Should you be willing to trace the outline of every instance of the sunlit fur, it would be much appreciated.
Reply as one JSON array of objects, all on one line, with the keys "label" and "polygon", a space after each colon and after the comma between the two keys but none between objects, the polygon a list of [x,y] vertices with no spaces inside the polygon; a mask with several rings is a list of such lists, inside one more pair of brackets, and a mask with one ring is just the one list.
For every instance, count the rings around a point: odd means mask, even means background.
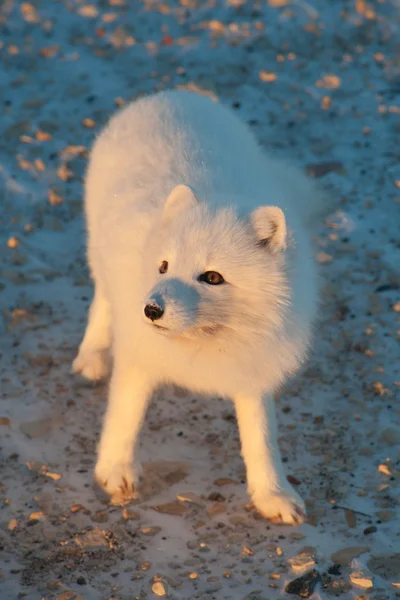
[{"label": "sunlit fur", "polygon": [[[122,389],[120,372],[134,369],[148,394],[161,383],[172,382],[197,391],[221,395],[232,399],[268,397],[289,376],[296,372],[306,357],[316,305],[316,288],[314,267],[309,244],[310,224],[319,207],[314,185],[297,170],[264,155],[249,130],[228,110],[206,98],[186,92],[169,92],[138,100],[116,115],[94,144],[86,180],[86,212],[88,228],[88,258],[96,290],[87,330],[73,369],[92,379],[106,374],[105,350],[110,349],[115,361],[110,404],[106,418],[96,476],[111,494],[116,494],[121,464],[137,462],[137,456],[117,445],[120,429],[128,426],[112,407],[123,401],[113,398],[113,389]],[[282,209],[281,238],[263,239],[278,229],[256,209],[270,205]],[[166,309],[162,318],[153,322],[144,315],[145,304],[157,303],[157,297]],[[208,270],[220,272],[226,282],[218,286],[197,281],[201,274]],[[254,486],[268,495],[274,485],[260,472],[261,483],[249,482],[254,497]],[[168,202],[171,192],[182,184],[187,186],[188,199]],[[159,273],[161,262],[168,261],[167,273]],[[136,416],[139,431],[145,408]],[[275,488],[288,487],[280,479]],[[291,521],[282,508],[283,520]],[[247,467],[250,459],[243,450]],[[129,441],[134,445],[136,432]]]}]

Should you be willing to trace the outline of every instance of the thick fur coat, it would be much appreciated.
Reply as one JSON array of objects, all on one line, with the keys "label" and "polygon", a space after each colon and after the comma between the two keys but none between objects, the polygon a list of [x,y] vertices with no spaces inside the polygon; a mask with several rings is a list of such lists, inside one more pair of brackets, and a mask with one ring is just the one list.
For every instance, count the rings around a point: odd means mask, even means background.
[{"label": "thick fur coat", "polygon": [[96,288],[86,331],[72,369],[92,380],[107,375],[111,357],[113,363],[109,399],[95,472],[96,479],[112,497],[129,496],[139,479],[138,437],[153,389],[169,382],[197,391],[225,396],[235,404],[250,493],[257,508],[267,517],[278,517],[289,523],[300,522],[305,514],[303,501],[287,482],[280,459],[272,394],[288,377],[294,375],[306,358],[317,299],[315,268],[310,247],[311,223],[320,210],[320,198],[313,184],[298,170],[276,161],[263,152],[246,126],[227,108],[193,93],[172,91],[137,100],[113,117],[93,145],[86,180],[86,206],[88,261]]}]

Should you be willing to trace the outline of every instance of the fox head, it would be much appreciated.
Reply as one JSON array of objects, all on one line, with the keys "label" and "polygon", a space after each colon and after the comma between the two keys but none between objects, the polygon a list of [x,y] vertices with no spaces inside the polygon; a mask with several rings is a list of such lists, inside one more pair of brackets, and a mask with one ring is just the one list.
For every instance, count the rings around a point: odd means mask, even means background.
[{"label": "fox head", "polygon": [[148,291],[143,303],[143,317],[149,326],[162,335],[195,340],[234,339],[249,341],[249,337],[271,335],[282,326],[282,321],[289,294],[285,273],[285,252],[287,237],[285,217],[280,208],[272,206],[261,206],[243,220],[230,208],[213,209],[199,202],[193,190],[185,185],[178,185],[172,191],[166,201],[160,220],[151,232],[146,247],[143,278]]}]

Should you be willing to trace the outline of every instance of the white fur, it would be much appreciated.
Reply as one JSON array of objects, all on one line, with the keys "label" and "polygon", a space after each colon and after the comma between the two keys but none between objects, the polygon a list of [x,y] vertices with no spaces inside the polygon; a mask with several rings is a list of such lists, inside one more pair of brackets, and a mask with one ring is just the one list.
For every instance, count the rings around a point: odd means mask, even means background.
[{"label": "white fur", "polygon": [[[135,101],[112,118],[93,146],[86,181],[86,211],[88,231],[88,259],[96,289],[86,333],[72,369],[93,380],[107,374],[107,354],[110,350],[114,361],[108,407],[103,428],[95,477],[112,497],[129,496],[139,479],[138,436],[153,389],[169,381],[195,391],[226,396],[235,402],[250,495],[259,511],[267,517],[277,517],[290,524],[304,519],[304,503],[286,480],[279,453],[272,392],[299,369],[306,356],[316,304],[316,288],[314,266],[309,245],[308,225],[318,207],[314,185],[301,173],[263,154],[249,130],[228,109],[203,97],[187,92],[167,92]],[[205,271],[218,271],[226,283],[211,286],[196,279]],[[143,314],[145,305],[164,309],[162,318],[153,322]],[[168,271],[160,275],[159,266],[168,260]]]}]

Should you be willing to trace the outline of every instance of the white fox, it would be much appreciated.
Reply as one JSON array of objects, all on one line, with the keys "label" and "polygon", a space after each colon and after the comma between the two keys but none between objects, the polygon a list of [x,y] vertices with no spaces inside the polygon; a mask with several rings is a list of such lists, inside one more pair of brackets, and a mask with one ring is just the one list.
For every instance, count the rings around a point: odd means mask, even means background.
[{"label": "white fox", "polygon": [[279,453],[273,392],[300,368],[306,357],[317,300],[316,274],[310,246],[310,224],[320,208],[320,196],[313,183],[300,172],[265,155],[250,132],[231,111],[205,97],[190,92],[170,91],[139,99],[114,116],[94,144],[87,173],[85,202],[88,234],[88,261],[96,288],[86,331],[72,370],[94,381],[108,374],[110,355],[113,361],[108,404],[95,469],[95,479],[114,498],[130,498],[142,472],[138,456],[139,434],[154,388],[171,382],[197,392],[229,397],[235,405],[250,495],[261,515],[294,524],[305,520],[304,502],[287,481]]}]

